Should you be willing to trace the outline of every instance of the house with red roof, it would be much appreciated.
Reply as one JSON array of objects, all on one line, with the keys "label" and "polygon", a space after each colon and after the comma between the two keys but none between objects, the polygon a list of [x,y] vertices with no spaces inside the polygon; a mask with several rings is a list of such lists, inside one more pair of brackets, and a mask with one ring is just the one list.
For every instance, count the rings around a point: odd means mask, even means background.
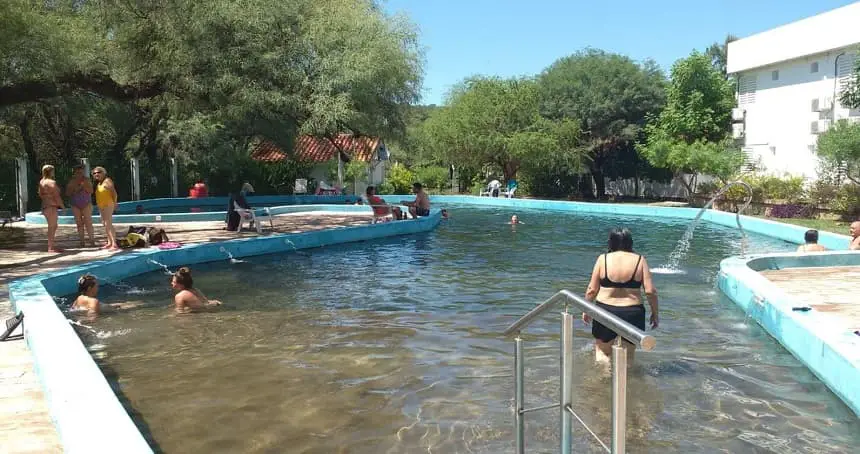
[{"label": "house with red roof", "polygon": [[[384,182],[388,151],[382,139],[378,137],[358,136],[344,133],[332,138],[303,135],[297,139],[292,153],[287,153],[270,141],[261,141],[252,148],[251,158],[261,162],[276,162],[294,160],[313,163],[313,167],[307,179],[314,179],[318,182],[323,181],[332,186],[339,183],[343,188],[344,163],[354,160],[367,164],[367,178],[355,182],[355,192],[361,194],[368,185],[378,185]],[[337,166],[339,181],[333,181],[330,175],[332,166]]]}]

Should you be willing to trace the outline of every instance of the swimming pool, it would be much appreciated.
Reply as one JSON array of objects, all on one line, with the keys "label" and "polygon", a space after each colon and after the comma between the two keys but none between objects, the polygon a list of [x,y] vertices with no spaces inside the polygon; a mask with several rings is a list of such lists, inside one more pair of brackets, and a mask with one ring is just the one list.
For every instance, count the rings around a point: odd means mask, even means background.
[{"label": "swimming pool", "polygon": [[[146,308],[101,318],[92,324],[97,333],[82,333],[90,350],[154,448],[168,452],[315,452],[510,452],[513,444],[511,343],[500,334],[514,319],[562,287],[582,292],[609,227],[625,224],[633,228],[637,247],[655,268],[665,261],[688,221],[518,210],[523,226],[506,225],[510,209],[453,206],[450,220],[432,233],[245,259],[244,263],[194,265],[196,286],[229,305],[221,313],[176,318],[167,307],[171,296],[164,273],[148,273],[103,289],[105,302],[143,301]],[[848,452],[860,442],[860,425],[852,412],[804,367],[713,287],[721,258],[740,253],[740,236],[735,230],[702,223],[680,274],[655,276],[662,303],[657,351],[639,354],[628,387],[628,447],[631,452]],[[536,325],[527,338],[526,399],[529,407],[557,401],[557,317],[549,317]],[[574,406],[603,437],[609,432],[609,379],[593,366],[586,327],[577,321],[576,388]],[[526,445],[534,452],[552,452],[557,446],[557,411],[529,414]],[[752,234],[749,247],[756,252],[791,250],[794,245]],[[574,449],[597,452],[585,433],[577,429]]]}]

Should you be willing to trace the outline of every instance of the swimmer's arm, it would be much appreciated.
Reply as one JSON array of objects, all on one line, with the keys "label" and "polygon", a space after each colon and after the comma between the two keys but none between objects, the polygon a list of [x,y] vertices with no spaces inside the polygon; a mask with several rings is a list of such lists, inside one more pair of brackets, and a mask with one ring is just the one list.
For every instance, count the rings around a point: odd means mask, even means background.
[{"label": "swimmer's arm", "polygon": [[52,192],[55,204],[61,209],[63,209],[64,205],[61,191],[59,185],[54,181],[51,185]]},{"label": "swimmer's arm", "polygon": [[87,193],[91,195],[93,192],[93,187],[92,183],[89,179],[85,179],[84,182],[83,186],[83,190]]},{"label": "swimmer's arm", "polygon": [[860,250],[860,237],[857,237],[852,240],[849,247],[850,250]]},{"label": "swimmer's arm", "polygon": [[587,288],[585,294],[585,299],[588,301],[594,301],[596,298],[600,289],[600,272],[601,254],[595,262],[590,280]]}]

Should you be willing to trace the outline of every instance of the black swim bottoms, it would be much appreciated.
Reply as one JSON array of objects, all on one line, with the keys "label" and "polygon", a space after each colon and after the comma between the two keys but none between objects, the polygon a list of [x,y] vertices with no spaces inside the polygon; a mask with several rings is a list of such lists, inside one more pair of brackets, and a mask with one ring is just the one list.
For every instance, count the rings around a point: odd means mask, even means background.
[{"label": "black swim bottoms", "polygon": [[424,209],[416,207],[416,215],[419,216],[425,216],[423,217],[429,216],[430,212],[430,210],[428,209]]},{"label": "black swim bottoms", "polygon": [[[643,304],[622,307],[609,305],[599,302],[595,302],[599,307],[609,312],[643,331],[646,329],[646,312]],[[617,337],[616,333],[595,320],[592,320],[592,335],[597,339],[603,342],[609,342],[613,340]]]}]

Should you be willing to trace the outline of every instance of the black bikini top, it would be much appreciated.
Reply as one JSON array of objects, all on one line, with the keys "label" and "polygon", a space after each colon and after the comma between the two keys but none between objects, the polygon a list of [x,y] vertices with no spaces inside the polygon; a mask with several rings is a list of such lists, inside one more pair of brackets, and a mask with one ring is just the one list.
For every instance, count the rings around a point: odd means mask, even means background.
[{"label": "black bikini top", "polygon": [[633,273],[633,274],[629,280],[625,282],[614,282],[608,278],[608,274],[607,261],[606,256],[609,254],[604,254],[604,276],[600,280],[601,287],[608,288],[622,288],[637,289],[642,286],[642,281],[635,280],[636,273],[642,258],[639,254]]}]

